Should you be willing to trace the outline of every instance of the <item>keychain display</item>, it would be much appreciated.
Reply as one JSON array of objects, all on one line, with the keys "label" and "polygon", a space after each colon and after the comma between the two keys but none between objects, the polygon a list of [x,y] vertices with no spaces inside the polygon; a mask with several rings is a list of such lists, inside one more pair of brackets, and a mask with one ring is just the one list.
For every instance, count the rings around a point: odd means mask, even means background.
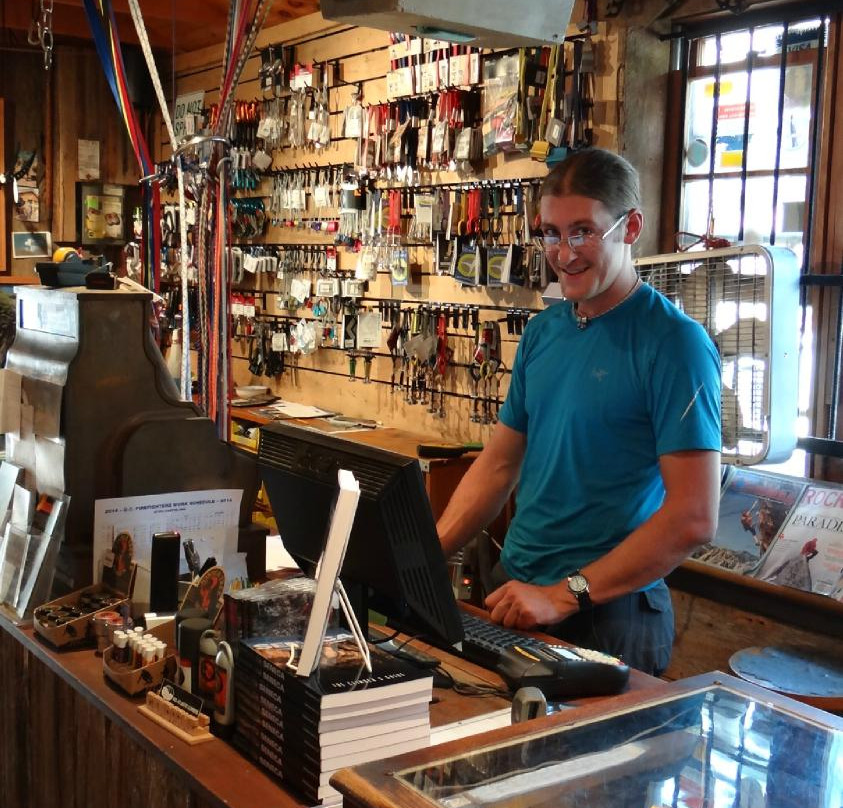
[{"label": "keychain display", "polygon": [[[364,105],[360,89],[316,70],[310,83],[287,89],[283,55],[274,47],[261,54],[262,101],[244,103],[237,125],[238,148],[231,154],[231,186],[244,194],[228,200],[234,241],[247,242],[271,225],[273,237],[290,243],[254,247],[243,242],[230,249],[231,279],[260,291],[258,301],[266,313],[231,321],[248,359],[250,371],[297,373],[298,358],[320,349],[344,351],[348,377],[359,384],[387,384],[408,405],[423,405],[429,414],[444,419],[451,396],[464,396],[468,379],[471,422],[482,425],[495,423],[507,372],[505,362],[530,313],[506,292],[484,295],[482,290],[521,285],[536,289],[549,278],[543,251],[533,245],[538,179],[474,179],[477,160],[494,151],[528,151],[538,141],[547,140],[549,158],[558,137],[552,121],[564,123],[563,146],[570,135],[565,61],[573,69],[573,45],[566,41],[553,59],[550,47],[486,57],[483,63],[504,65],[484,77],[484,90],[456,86],[472,67],[458,47],[421,50],[413,82],[424,94]],[[321,165],[332,136],[357,140],[352,166]],[[419,303],[419,297],[448,296],[448,286],[460,284],[459,299],[482,299],[488,303]],[[332,118],[328,100],[350,99],[337,107]],[[286,156],[274,152],[289,148],[310,151]],[[486,103],[496,93],[498,105],[490,115]],[[457,172],[458,177],[437,177],[437,171]],[[403,299],[381,301],[379,294]],[[416,268],[420,257],[431,263]]]},{"label": "keychain display", "polygon": [[249,239],[264,235],[267,223],[264,201],[261,197],[231,197],[230,202],[230,223],[233,235],[238,239]]}]

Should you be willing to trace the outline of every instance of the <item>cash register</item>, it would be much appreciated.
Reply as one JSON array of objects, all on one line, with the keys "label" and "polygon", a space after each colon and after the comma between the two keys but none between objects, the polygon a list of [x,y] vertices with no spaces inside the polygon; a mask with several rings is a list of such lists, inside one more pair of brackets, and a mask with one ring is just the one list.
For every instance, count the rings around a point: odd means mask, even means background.
[{"label": "cash register", "polygon": [[[8,353],[6,367],[21,374],[24,398],[36,408],[34,434],[20,437],[22,442],[41,436],[64,442],[63,489],[70,498],[65,538],[57,563],[55,590],[59,593],[87,585],[92,579],[92,542],[95,499],[181,491],[229,488],[242,489],[239,549],[246,552],[250,576],[258,577],[264,573],[266,530],[251,524],[251,514],[259,483],[254,458],[218,439],[215,425],[194,403],[182,401],[151,332],[151,293],[28,286],[16,288],[17,326],[15,340]],[[25,464],[34,456],[33,447],[18,446],[15,459]]]}]

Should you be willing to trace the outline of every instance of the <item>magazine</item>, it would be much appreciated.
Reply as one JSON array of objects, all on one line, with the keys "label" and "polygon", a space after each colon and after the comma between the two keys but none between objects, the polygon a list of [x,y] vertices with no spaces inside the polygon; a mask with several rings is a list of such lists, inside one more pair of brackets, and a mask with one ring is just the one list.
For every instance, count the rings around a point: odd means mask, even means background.
[{"label": "magazine", "polygon": [[718,527],[714,539],[693,553],[691,559],[740,574],[752,574],[758,567],[788,515],[806,488],[806,482],[795,478],[738,467],[731,467],[721,492]]},{"label": "magazine", "polygon": [[843,601],[843,488],[813,484],[808,486],[797,506],[792,511],[755,575],[760,580],[833,597]]}]

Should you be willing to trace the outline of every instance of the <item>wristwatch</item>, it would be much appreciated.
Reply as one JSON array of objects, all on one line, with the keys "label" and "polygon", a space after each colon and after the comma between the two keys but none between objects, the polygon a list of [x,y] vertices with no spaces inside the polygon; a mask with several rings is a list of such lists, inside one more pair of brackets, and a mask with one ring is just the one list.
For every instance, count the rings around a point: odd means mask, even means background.
[{"label": "wristwatch", "polygon": [[592,607],[593,603],[590,597],[589,590],[589,583],[586,577],[578,570],[577,570],[569,576],[567,580],[567,589],[576,597],[581,611]]}]

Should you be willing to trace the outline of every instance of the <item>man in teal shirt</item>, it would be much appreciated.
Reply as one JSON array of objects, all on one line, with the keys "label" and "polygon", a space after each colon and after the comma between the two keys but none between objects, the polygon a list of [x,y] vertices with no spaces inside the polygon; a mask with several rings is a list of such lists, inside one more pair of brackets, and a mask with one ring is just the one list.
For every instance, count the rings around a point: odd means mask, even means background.
[{"label": "man in teal shirt", "polygon": [[512,628],[545,627],[565,640],[623,657],[629,665],[658,674],[668,665],[673,637],[673,614],[663,576],[713,535],[716,526],[720,472],[720,375],[718,353],[703,329],[637,277],[631,250],[643,227],[637,172],[624,158],[596,148],[576,153],[555,168],[544,182],[540,209],[543,247],[566,300],[531,319],[519,345],[506,402],[489,441],[459,486],[437,526],[446,555],[454,552],[497,515],[517,483],[516,509],[496,572],[501,585],[486,600],[492,619]]}]

